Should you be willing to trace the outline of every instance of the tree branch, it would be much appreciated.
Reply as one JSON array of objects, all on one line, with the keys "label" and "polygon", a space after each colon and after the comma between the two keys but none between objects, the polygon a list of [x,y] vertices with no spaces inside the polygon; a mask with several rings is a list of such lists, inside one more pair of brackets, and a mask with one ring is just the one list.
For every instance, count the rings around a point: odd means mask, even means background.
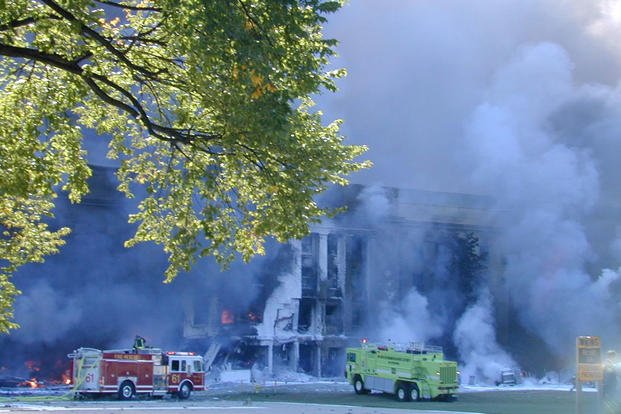
[{"label": "tree branch", "polygon": [[136,65],[130,60],[127,57],[123,52],[117,49],[105,38],[94,30],[78,19],[70,12],[62,7],[52,0],[40,0],[62,17],[70,21],[77,23],[79,26],[83,35],[94,40],[105,48],[122,62],[130,68],[149,77],[154,78],[159,74],[141,66]]},{"label": "tree branch", "polygon": [[[88,76],[92,80],[96,80],[101,82],[112,88],[124,96],[131,102],[132,106],[126,104],[106,94],[109,100],[106,101],[128,112],[145,126],[150,134],[164,141],[180,142],[186,144],[188,144],[197,139],[204,140],[216,139],[220,135],[200,132],[193,132],[187,129],[173,128],[157,124],[151,121],[146,111],[136,97],[130,92],[102,75],[93,74]],[[118,102],[121,106],[113,103]],[[106,93],[99,88],[101,92]],[[94,83],[95,86],[99,86]]]},{"label": "tree branch", "polygon": [[14,20],[5,24],[0,25],[0,31],[3,31],[9,29],[14,29],[23,26],[29,25],[35,22],[36,21],[34,17],[29,17],[24,19],[18,20]]},{"label": "tree branch", "polygon": [[121,3],[117,3],[112,1],[104,0],[94,0],[98,3],[120,8],[129,10],[144,11],[151,11],[160,12],[163,10],[160,8],[154,7],[134,6],[128,5]]},{"label": "tree branch", "polygon": [[[196,140],[212,140],[220,137],[220,135],[160,125],[152,121],[138,99],[128,90],[122,87],[103,75],[86,73],[79,65],[80,61],[89,57],[88,54],[72,61],[67,60],[64,56],[44,52],[34,49],[12,46],[0,43],[0,55],[17,58],[22,58],[41,62],[68,72],[80,76],[93,92],[105,102],[126,112],[136,119],[146,128],[149,133],[160,140],[188,144]],[[131,105],[111,96],[96,83],[101,82],[122,95],[129,101]]]},{"label": "tree branch", "polygon": [[35,49],[13,46],[1,43],[0,44],[0,55],[18,58],[24,58],[39,61],[72,73],[80,75],[83,71],[83,69],[77,65],[77,62],[73,62],[66,60],[66,58],[57,54],[48,53]]},{"label": "tree branch", "polygon": [[39,21],[48,19],[59,20],[58,16],[46,14],[47,15],[43,15],[36,17],[28,17],[23,19],[15,20],[9,22],[5,24],[0,24],[0,31],[11,29],[15,29],[21,27],[30,25]]}]

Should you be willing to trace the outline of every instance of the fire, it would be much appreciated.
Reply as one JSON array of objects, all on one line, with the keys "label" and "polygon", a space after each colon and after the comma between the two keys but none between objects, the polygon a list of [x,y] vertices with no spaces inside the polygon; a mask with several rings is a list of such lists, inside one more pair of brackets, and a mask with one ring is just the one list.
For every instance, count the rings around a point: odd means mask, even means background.
[{"label": "fire", "polygon": [[70,385],[72,381],[71,378],[70,371],[68,370],[62,374],[62,378],[61,379],[62,383],[66,385]]},{"label": "fire", "polygon": [[42,386],[43,385],[39,383],[36,378],[32,378],[29,380],[24,381],[18,385],[22,387],[38,388]]},{"label": "fire", "polygon": [[233,313],[229,310],[228,309],[224,309],[221,314],[221,324],[224,325],[232,324],[236,321],[235,320]]}]

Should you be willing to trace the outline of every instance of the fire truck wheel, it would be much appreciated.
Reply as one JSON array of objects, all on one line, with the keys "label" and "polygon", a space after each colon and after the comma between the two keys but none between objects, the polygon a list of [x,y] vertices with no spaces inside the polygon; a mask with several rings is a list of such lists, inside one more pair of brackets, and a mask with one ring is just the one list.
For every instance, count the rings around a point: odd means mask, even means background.
[{"label": "fire truck wheel", "polygon": [[118,395],[119,399],[122,400],[128,400],[132,398],[134,396],[135,392],[135,388],[132,382],[127,380],[122,383],[119,388]]},{"label": "fire truck wheel", "polygon": [[395,395],[397,400],[401,402],[408,401],[409,399],[409,394],[407,388],[404,384],[400,383],[396,386],[396,390]]},{"label": "fire truck wheel", "polygon": [[417,384],[412,384],[411,388],[410,386],[409,396],[411,401],[419,401],[420,399],[420,393]]},{"label": "fire truck wheel", "polygon": [[192,387],[188,382],[184,382],[180,387],[178,394],[178,398],[181,399],[187,399],[189,398],[191,393]]},{"label": "fire truck wheel", "polygon": [[368,392],[369,391],[364,388],[364,383],[360,376],[357,375],[354,379],[354,389],[357,395],[358,394],[367,394]]}]

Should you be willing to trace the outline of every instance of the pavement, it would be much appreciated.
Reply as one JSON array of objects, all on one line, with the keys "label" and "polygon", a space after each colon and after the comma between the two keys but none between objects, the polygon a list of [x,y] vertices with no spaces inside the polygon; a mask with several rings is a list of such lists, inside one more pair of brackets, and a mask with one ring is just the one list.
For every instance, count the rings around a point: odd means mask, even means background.
[{"label": "pavement", "polygon": [[[330,381],[292,382],[273,381],[260,384],[241,383],[215,383],[206,391],[194,393],[189,400],[180,401],[174,398],[159,400],[142,399],[129,401],[119,401],[112,399],[74,401],[66,397],[68,389],[24,391],[29,395],[13,395],[3,392],[4,398],[0,398],[0,414],[6,413],[56,412],[81,414],[106,412],[119,414],[123,412],[138,414],[155,412],[165,414],[189,413],[232,414],[250,414],[254,413],[273,414],[369,414],[392,413],[396,414],[407,413],[430,414],[466,414],[453,411],[425,410],[415,410],[410,405],[407,409],[372,407],[282,402],[244,401],[233,401],[229,398],[237,394],[250,392],[259,389],[266,393],[272,388],[280,393],[284,392],[301,393],[325,392],[336,393],[352,393],[351,385],[341,380]],[[522,384],[514,387],[492,387],[478,386],[462,387],[459,392],[504,391],[538,389],[569,390],[569,385]]]},{"label": "pavement", "polygon": [[378,407],[369,407],[334,405],[269,402],[255,402],[248,404],[237,402],[221,402],[205,404],[205,402],[190,403],[160,404],[150,404],[144,401],[137,405],[119,404],[113,401],[107,401],[103,403],[80,403],[80,407],[72,404],[49,405],[43,404],[25,404],[19,403],[0,406],[0,413],[15,414],[19,413],[48,412],[61,412],[65,414],[111,413],[146,414],[155,412],[165,414],[199,413],[212,414],[380,414],[384,413],[399,414],[411,413],[426,414],[477,414],[472,412],[466,413],[430,410],[394,409]]}]

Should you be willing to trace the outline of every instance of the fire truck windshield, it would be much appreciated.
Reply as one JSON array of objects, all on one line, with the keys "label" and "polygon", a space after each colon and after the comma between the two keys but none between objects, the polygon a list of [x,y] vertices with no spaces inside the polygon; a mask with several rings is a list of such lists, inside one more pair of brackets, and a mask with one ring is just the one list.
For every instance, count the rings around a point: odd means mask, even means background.
[{"label": "fire truck windshield", "polygon": [[171,371],[174,372],[185,372],[186,370],[186,362],[185,360],[181,360],[173,359],[171,362]]}]

